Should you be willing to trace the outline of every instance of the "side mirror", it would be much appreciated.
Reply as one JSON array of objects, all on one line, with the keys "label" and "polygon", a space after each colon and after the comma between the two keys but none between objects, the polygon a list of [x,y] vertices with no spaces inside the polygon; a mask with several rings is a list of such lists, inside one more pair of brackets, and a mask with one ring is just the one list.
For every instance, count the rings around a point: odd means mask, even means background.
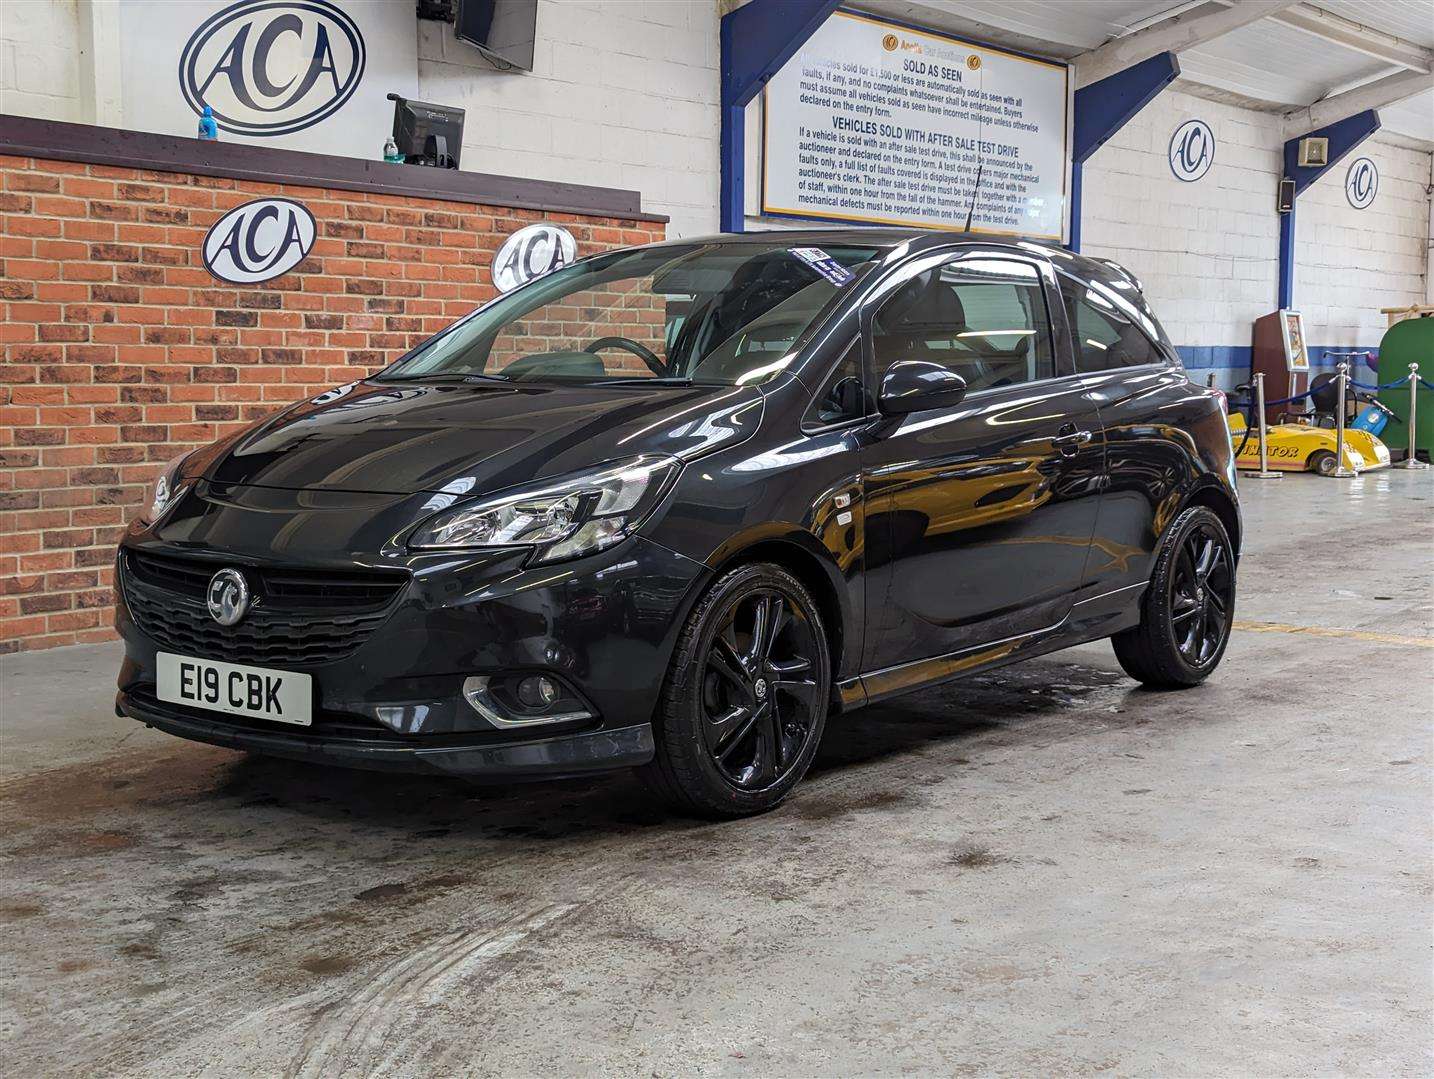
[{"label": "side mirror", "polygon": [[927,361],[908,360],[895,362],[887,370],[882,379],[878,403],[879,411],[885,415],[902,415],[920,411],[953,407],[963,399],[967,390],[966,380],[942,365]]}]

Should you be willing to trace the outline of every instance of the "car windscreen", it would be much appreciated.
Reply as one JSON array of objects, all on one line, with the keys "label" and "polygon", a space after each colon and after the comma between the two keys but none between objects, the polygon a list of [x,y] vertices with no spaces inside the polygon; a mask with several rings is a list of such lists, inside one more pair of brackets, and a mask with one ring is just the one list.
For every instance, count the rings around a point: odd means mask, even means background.
[{"label": "car windscreen", "polygon": [[776,233],[771,244],[748,242],[667,245],[602,254],[559,269],[495,301],[422,345],[378,376],[384,380],[501,379],[507,381],[633,381],[657,379],[749,386],[776,376],[790,360],[794,344],[837,294],[848,287],[879,252],[877,247],[846,245],[822,248],[783,242]]}]

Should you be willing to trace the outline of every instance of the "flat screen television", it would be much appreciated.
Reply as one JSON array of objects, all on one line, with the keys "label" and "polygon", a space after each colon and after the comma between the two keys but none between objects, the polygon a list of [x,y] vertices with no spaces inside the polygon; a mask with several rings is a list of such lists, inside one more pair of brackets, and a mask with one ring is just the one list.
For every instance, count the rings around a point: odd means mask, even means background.
[{"label": "flat screen television", "polygon": [[536,33],[537,0],[458,0],[454,23],[457,37],[478,49],[490,63],[501,70],[532,71]]}]

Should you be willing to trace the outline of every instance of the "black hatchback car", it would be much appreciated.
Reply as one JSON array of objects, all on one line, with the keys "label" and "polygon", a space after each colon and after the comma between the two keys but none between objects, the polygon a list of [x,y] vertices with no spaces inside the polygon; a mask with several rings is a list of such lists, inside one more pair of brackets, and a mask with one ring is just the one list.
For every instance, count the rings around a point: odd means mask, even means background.
[{"label": "black hatchback car", "polygon": [[733,817],[775,806],[806,772],[831,714],[1094,638],[1111,637],[1124,669],[1151,686],[1194,685],[1219,664],[1232,624],[1240,525],[1230,441],[1219,394],[1191,383],[1134,278],[1117,266],[1041,244],[907,230],[823,230],[685,240],[587,257],[494,300],[369,378],[331,390],[170,464],[119,549],[120,712],[177,735],[261,753],[486,778],[565,776],[636,765],[660,794],[688,812]]}]

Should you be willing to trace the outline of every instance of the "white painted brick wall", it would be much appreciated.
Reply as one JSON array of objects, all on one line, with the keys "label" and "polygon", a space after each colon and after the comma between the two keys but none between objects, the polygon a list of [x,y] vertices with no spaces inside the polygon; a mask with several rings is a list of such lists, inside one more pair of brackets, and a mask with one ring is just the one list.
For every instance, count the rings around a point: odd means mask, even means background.
[{"label": "white painted brick wall", "polygon": [[[1283,143],[1277,116],[1174,91],[1162,94],[1086,163],[1084,175],[1083,251],[1122,262],[1141,278],[1149,298],[1177,345],[1249,346],[1253,320],[1276,307],[1278,219],[1274,206]],[[1343,196],[1344,162],[1299,196],[1294,305],[1303,312],[1311,344],[1377,346],[1386,323],[1378,308],[1419,302],[1425,293],[1430,155],[1384,142],[1377,135],[1355,151],[1376,161],[1382,175],[1379,196],[1369,211],[1354,211]],[[1194,117],[1209,123],[1218,142],[1213,166],[1201,180],[1185,184],[1172,176],[1167,159],[1169,141],[1177,125]]]},{"label": "white painted brick wall", "polygon": [[[1378,309],[1420,302],[1425,293],[1430,155],[1381,141],[1376,134],[1300,196],[1297,215],[1295,297],[1303,313],[1311,340],[1326,345],[1377,345],[1388,323]],[[1362,212],[1351,207],[1343,190],[1349,162],[1361,156],[1369,157],[1377,166],[1380,178],[1376,200]]]},{"label": "white painted brick wall", "polygon": [[[1147,295],[1174,342],[1183,345],[1249,345],[1252,320],[1276,306],[1278,220],[1274,210],[1274,188],[1280,160],[1277,117],[1170,91],[1150,104],[1086,163],[1083,175],[1083,252],[1117,260],[1141,278]],[[1207,122],[1217,141],[1214,164],[1202,179],[1193,183],[1180,182],[1170,173],[1167,154],[1174,128],[1191,117]]]},{"label": "white painted brick wall", "polygon": [[528,74],[497,73],[475,58],[474,50],[453,39],[453,27],[425,21],[419,27],[420,98],[466,108],[463,164],[466,169],[641,190],[645,209],[671,216],[670,237],[715,232],[718,226],[718,8],[716,0],[539,0],[534,70]]},{"label": "white painted brick wall", "polygon": [[76,0],[0,0],[0,112],[74,122],[81,121],[78,18]]}]

